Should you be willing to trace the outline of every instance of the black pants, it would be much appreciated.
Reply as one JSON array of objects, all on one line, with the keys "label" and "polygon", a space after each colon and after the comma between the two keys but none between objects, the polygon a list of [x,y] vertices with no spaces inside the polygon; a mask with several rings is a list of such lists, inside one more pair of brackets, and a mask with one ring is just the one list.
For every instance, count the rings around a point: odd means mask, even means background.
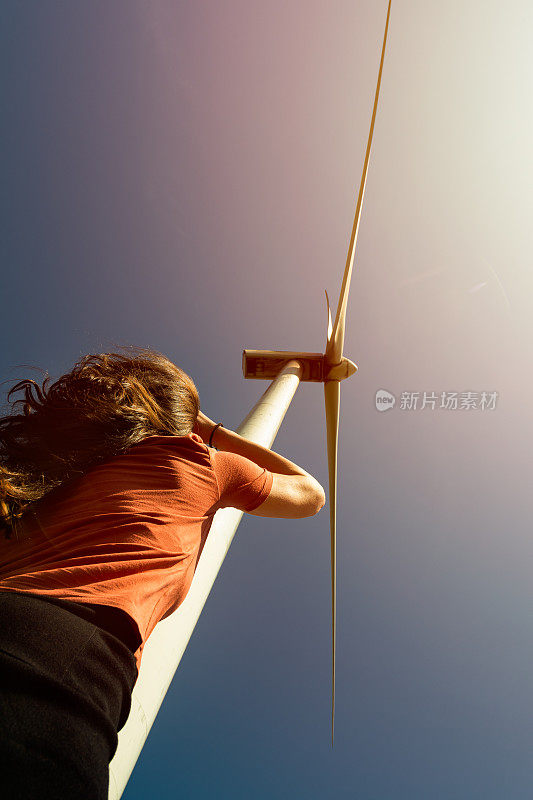
[{"label": "black pants", "polygon": [[137,669],[133,652],[138,644],[138,631],[126,614],[118,609],[94,606],[22,593],[0,591],[0,795],[8,800],[108,800],[109,763],[117,748],[117,732],[124,724],[129,714],[132,690],[137,677]]}]

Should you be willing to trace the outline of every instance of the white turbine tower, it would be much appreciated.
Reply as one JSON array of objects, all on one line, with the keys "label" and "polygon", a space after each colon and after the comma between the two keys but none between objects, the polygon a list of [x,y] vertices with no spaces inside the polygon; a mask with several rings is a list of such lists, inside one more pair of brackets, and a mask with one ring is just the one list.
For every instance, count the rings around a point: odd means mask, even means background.
[{"label": "white turbine tower", "polygon": [[[340,382],[357,371],[356,365],[343,355],[346,311],[380,88],[391,6],[389,0],[377,83],[370,128],[354,220],[335,320],[332,324],[328,295],[326,291],[328,324],[325,354],[287,351],[243,350],[243,373],[245,378],[272,379],[272,383],[238,428],[238,433],[265,447],[271,446],[300,381],[324,382],[329,482],[331,553],[332,634],[332,745],[334,734],[336,622],[336,507],[338,439],[340,400]],[[157,625],[145,646],[138,678],[133,691],[130,716],[120,732],[117,751],[110,765],[109,800],[119,800],[133,769],[186,647],[242,517],[242,512],[227,508],[216,513],[187,596],[178,609]]]}]

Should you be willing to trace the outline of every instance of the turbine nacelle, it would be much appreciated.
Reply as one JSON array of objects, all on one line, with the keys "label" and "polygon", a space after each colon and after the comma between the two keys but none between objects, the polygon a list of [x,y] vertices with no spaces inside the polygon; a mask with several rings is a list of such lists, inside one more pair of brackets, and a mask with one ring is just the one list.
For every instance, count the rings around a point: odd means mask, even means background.
[{"label": "turbine nacelle", "polygon": [[242,362],[243,374],[245,378],[265,380],[274,379],[286,363],[291,360],[298,360],[302,366],[302,374],[300,380],[310,382],[341,381],[349,377],[357,371],[357,365],[344,356],[338,363],[332,364],[327,360],[325,354],[293,351],[255,350],[247,349],[243,351]]}]

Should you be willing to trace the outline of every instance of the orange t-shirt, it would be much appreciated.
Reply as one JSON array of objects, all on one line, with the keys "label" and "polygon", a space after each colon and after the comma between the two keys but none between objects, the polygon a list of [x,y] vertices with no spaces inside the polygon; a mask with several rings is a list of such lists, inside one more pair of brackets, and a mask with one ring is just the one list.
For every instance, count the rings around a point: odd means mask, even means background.
[{"label": "orange t-shirt", "polygon": [[137,625],[142,642],[135,655],[139,667],[145,642],[159,620],[177,608],[186,596],[215,513],[220,508],[231,507],[251,512],[266,499],[272,488],[273,474],[240,455],[216,450],[205,445],[198,435],[192,433],[187,436],[150,436],[124,453],[92,468],[83,476],[53,491],[20,521],[23,536],[20,540],[0,538],[0,591],[26,592],[56,598],[117,607],[127,612]]}]

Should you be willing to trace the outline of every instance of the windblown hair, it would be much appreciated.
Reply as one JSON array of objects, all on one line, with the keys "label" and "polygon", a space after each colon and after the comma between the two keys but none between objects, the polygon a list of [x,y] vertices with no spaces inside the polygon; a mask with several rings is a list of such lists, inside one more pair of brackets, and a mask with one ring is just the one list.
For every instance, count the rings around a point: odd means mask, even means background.
[{"label": "windblown hair", "polygon": [[[11,413],[0,417],[0,529],[5,531],[5,538],[10,538],[17,521],[31,506],[54,489],[69,481],[83,476],[93,466],[119,454],[151,435],[188,435],[193,429],[199,410],[199,396],[193,380],[164,356],[156,351],[135,347],[119,347],[127,353],[89,354],[77,361],[72,370],[53,383],[47,374],[41,387],[33,379],[25,379],[15,384],[8,392],[7,398]],[[11,400],[12,394],[23,392],[24,398]]]}]

